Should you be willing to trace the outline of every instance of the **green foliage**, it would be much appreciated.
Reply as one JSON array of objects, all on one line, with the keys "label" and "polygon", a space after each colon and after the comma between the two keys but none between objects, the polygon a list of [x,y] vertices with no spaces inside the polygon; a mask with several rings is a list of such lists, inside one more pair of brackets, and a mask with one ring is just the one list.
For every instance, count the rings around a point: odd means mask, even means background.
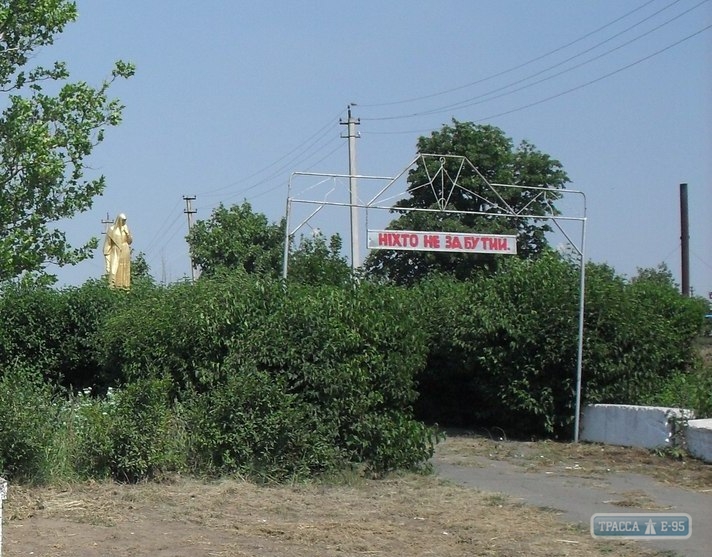
[{"label": "green foliage", "polygon": [[670,407],[688,408],[694,411],[696,418],[712,418],[712,362],[710,358],[710,348],[712,341],[706,336],[698,338],[695,344],[695,349],[703,354],[688,369],[676,370],[663,380],[657,389],[647,394],[641,403]]},{"label": "green foliage", "polygon": [[668,377],[691,368],[695,360],[694,340],[699,334],[704,320],[705,304],[700,299],[682,297],[671,281],[660,280],[660,275],[640,276],[629,284],[607,266],[589,264],[587,268],[587,292],[586,338],[584,351],[585,387],[588,402],[597,402],[639,404],[657,392]]},{"label": "green foliage", "polygon": [[42,482],[48,479],[48,459],[58,415],[55,396],[40,374],[28,367],[19,365],[3,368],[3,373],[0,379],[0,475],[13,481]]},{"label": "green foliage", "polygon": [[[52,68],[25,68],[39,47],[52,44],[53,40],[76,15],[75,3],[62,0],[49,0],[45,2],[18,2],[3,0],[0,4],[0,87],[10,94],[0,117],[0,225],[4,233],[0,236],[0,283],[26,275],[46,275],[45,267],[49,262],[59,265],[74,264],[90,256],[97,243],[95,237],[79,248],[71,247],[62,231],[51,224],[91,208],[93,198],[105,189],[104,177],[88,180],[84,177],[85,161],[95,146],[103,140],[105,127],[119,125],[123,108],[118,101],[107,96],[114,79],[132,76],[134,67],[118,61],[110,77],[95,88],[83,82],[67,82],[69,76],[63,63],[56,62]],[[48,85],[57,90],[56,94],[44,93]]]},{"label": "green foliage", "polygon": [[672,272],[664,262],[653,268],[637,268],[637,274],[631,280],[632,283],[641,281],[657,283],[662,286],[669,286],[677,289],[678,287],[674,280]]},{"label": "green foliage", "polygon": [[284,224],[278,225],[269,223],[265,215],[253,212],[251,205],[246,201],[241,205],[234,205],[228,208],[222,205],[215,209],[208,220],[195,222],[187,238],[193,262],[201,268],[201,274],[206,277],[213,277],[221,271],[239,271],[249,273],[264,274],[277,277],[281,275],[284,239]]},{"label": "green foliage", "polygon": [[151,478],[163,472],[180,470],[184,466],[185,452],[185,438],[182,425],[177,419],[170,397],[170,382],[158,380],[140,380],[126,385],[121,389],[110,393],[106,399],[83,405],[77,415],[80,433],[80,448],[77,454],[77,469],[87,476],[102,477],[111,477],[116,480],[133,482]]},{"label": "green foliage", "polygon": [[[578,268],[550,253],[533,261],[511,259],[496,272],[464,283],[442,278],[423,282],[416,290],[425,303],[431,301],[423,321],[430,324],[431,334],[428,364],[419,378],[418,416],[449,425],[474,425],[499,426],[517,434],[571,435],[573,422],[577,345],[578,303]],[[695,361],[694,340],[702,324],[705,304],[681,296],[669,283],[641,278],[629,284],[606,266],[587,265],[583,366],[583,403],[599,402],[637,404],[649,401],[672,376],[688,373]]]},{"label": "green foliage", "polygon": [[189,460],[192,469],[213,475],[237,473],[256,479],[275,481],[309,476],[329,470],[341,463],[340,449],[333,443],[333,436],[316,417],[315,412],[296,395],[287,391],[286,378],[259,371],[249,366],[234,367],[227,363],[226,378],[207,392],[188,392],[182,405],[184,418],[190,439]]},{"label": "green foliage", "polygon": [[149,265],[143,252],[139,252],[131,264],[131,283],[135,286],[137,282],[151,285],[155,282],[151,274]]},{"label": "green foliage", "polygon": [[419,410],[423,417],[452,425],[495,425],[522,433],[556,433],[568,424],[571,414],[577,335],[577,285],[575,268],[552,254],[535,261],[509,259],[496,273],[467,282],[439,279],[427,281],[419,287],[418,294],[425,300],[434,300],[429,308],[432,336],[428,366],[419,379],[421,395]]},{"label": "green foliage", "polygon": [[[412,419],[411,407],[417,395],[412,375],[424,365],[425,337],[415,317],[411,299],[405,290],[364,284],[359,287],[310,287],[292,283],[286,290],[279,281],[236,274],[155,291],[153,296],[110,316],[102,330],[103,367],[121,382],[171,376],[175,393],[194,392],[202,396],[222,396],[219,391],[224,388],[232,392],[235,373],[243,380],[262,380],[264,372],[287,393],[298,397],[300,410],[304,404],[321,425],[326,444],[333,444],[349,459],[368,462],[377,470],[390,464],[370,460],[384,453],[376,451],[362,436],[357,424],[373,415],[390,412],[401,421]],[[368,432],[368,439],[388,439],[394,446],[427,443],[426,431],[408,430],[417,437],[395,440]],[[267,391],[272,400],[280,400],[277,394]],[[291,409],[291,398],[280,401]],[[414,466],[421,454],[411,454]],[[224,466],[219,459],[214,467]]]},{"label": "green foliage", "polygon": [[[425,334],[418,321],[412,298],[402,289],[363,284],[357,287],[337,288],[326,287],[314,288],[291,286],[278,305],[268,308],[268,336],[256,327],[248,332],[237,349],[242,359],[252,358],[258,365],[287,376],[291,390],[313,406],[321,422],[337,433],[337,444],[346,450],[350,459],[362,462],[377,470],[388,469],[391,456],[385,448],[373,446],[375,442],[391,443],[390,451],[410,453],[410,465],[416,465],[421,455],[404,449],[409,446],[428,444],[427,431],[407,430],[410,434],[393,440],[385,430],[378,433],[363,428],[363,424],[378,424],[407,431],[399,422],[412,420],[411,407],[417,396],[413,376],[425,363]],[[376,416],[389,415],[381,421]]]},{"label": "green foliage", "polygon": [[689,371],[679,371],[669,376],[665,381],[661,382],[658,393],[650,393],[649,398],[645,399],[642,403],[667,407],[686,408],[694,410],[696,418],[712,418],[712,369],[709,365]]},{"label": "green foliage", "polygon": [[118,306],[127,302],[129,298],[137,299],[142,291],[139,287],[129,295],[109,289],[104,281],[89,281],[82,286],[57,290],[40,286],[7,285],[0,298],[0,316],[3,326],[0,330],[0,366],[7,366],[15,362],[21,362],[43,370],[44,376],[56,384],[76,390],[100,386],[103,380],[99,373],[98,353],[100,349],[97,338],[101,333],[104,320]]},{"label": "green foliage", "polygon": [[[221,205],[213,211],[210,219],[196,222],[187,238],[194,263],[201,268],[201,277],[208,278],[237,272],[274,278],[282,276],[285,238],[285,223],[270,223],[264,214],[254,212],[246,200],[242,205],[234,205],[228,208]],[[322,284],[341,286],[351,283],[351,268],[341,254],[342,242],[338,235],[333,235],[328,242],[320,235],[312,239],[302,238],[297,249],[290,249],[289,270],[289,281],[315,285]]]},{"label": "green foliage", "polygon": [[[209,475],[237,473],[269,481],[331,472],[350,464],[378,475],[393,469],[425,469],[437,438],[433,429],[416,420],[415,416],[444,425],[503,427],[510,435],[571,435],[577,350],[579,269],[550,251],[535,259],[509,258],[493,272],[482,272],[463,282],[448,276],[432,276],[411,288],[347,280],[282,281],[254,273],[222,274],[163,287],[141,282],[128,292],[111,290],[102,280],[63,290],[7,285],[0,299],[0,396],[0,472],[38,482],[59,478],[112,478],[122,481],[138,481],[165,473],[186,471]],[[583,402],[680,403],[708,416],[712,407],[709,368],[697,363],[695,341],[708,308],[705,300],[681,297],[674,285],[655,272],[627,282],[604,265],[587,265]],[[54,394],[56,386],[72,387],[64,398]]]},{"label": "green foliage", "polygon": [[342,246],[342,240],[338,234],[331,237],[328,244],[322,235],[317,235],[314,239],[302,238],[299,246],[290,256],[288,275],[290,281],[314,285],[324,285],[341,286],[350,284],[352,280],[352,272],[349,264],[341,254]]},{"label": "green foliage", "polygon": [[[525,258],[540,254],[548,246],[545,234],[551,227],[534,219],[508,218],[493,215],[503,210],[497,206],[505,203],[520,215],[551,214],[552,204],[561,196],[557,191],[569,181],[560,162],[537,150],[532,144],[525,141],[515,148],[511,139],[496,127],[453,120],[453,124],[418,140],[417,150],[420,155],[453,155],[467,158],[471,164],[461,165],[461,159],[423,156],[408,175],[410,197],[397,203],[394,212],[401,208],[433,209],[439,208],[480,213],[463,215],[439,212],[400,212],[400,216],[389,225],[389,229],[507,234],[517,233],[518,253]],[[368,257],[364,265],[367,274],[403,284],[412,284],[432,273],[445,273],[465,281],[480,267],[496,267],[496,259],[491,255],[379,250]],[[526,189],[499,189],[497,195],[489,188],[491,183],[514,184],[521,186],[550,188],[548,194]],[[437,175],[437,184],[430,184]]]}]

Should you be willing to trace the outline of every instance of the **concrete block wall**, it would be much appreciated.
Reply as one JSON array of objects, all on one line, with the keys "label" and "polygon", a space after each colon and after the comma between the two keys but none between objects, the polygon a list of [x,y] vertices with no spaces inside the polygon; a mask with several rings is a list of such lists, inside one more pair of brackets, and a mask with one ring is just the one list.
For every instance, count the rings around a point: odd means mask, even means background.
[{"label": "concrete block wall", "polygon": [[677,408],[625,405],[603,404],[587,405],[583,410],[580,439],[584,441],[597,442],[608,444],[652,449],[656,448],[673,446],[676,429],[676,420],[684,418],[694,418],[693,413],[689,410]]},{"label": "concrete block wall", "polygon": [[696,420],[689,420],[685,434],[688,450],[691,455],[708,463],[712,463],[712,419],[700,419]]}]

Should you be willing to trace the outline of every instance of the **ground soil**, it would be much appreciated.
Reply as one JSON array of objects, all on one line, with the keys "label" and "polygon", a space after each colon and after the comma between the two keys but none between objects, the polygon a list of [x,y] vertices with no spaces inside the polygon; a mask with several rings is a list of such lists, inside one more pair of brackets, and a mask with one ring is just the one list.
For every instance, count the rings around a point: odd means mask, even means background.
[{"label": "ground soil", "polygon": [[[475,556],[588,556],[615,555],[637,557],[661,554],[639,542],[592,539],[587,528],[567,522],[550,510],[528,506],[494,492],[462,487],[434,475],[399,475],[376,480],[350,474],[327,481],[263,487],[237,478],[211,482],[176,477],[163,482],[128,485],[109,483],[86,483],[47,488],[11,487],[4,509],[3,549],[5,557],[28,556],[131,556],[135,557],[280,556],[291,557],[340,556],[446,557]],[[528,470],[554,468],[572,474],[601,474],[624,469],[652,475],[664,482],[699,492],[712,490],[712,467],[689,459],[681,460],[644,451],[579,444],[514,442],[491,436],[452,435],[437,448],[439,462],[465,464],[486,458],[491,461],[504,460]]]}]

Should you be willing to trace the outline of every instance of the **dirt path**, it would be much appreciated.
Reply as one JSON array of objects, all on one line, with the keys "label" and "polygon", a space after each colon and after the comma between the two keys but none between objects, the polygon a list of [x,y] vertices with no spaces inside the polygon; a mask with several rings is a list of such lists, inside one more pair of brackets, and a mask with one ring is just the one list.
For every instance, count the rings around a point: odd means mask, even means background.
[{"label": "dirt path", "polygon": [[[609,556],[639,557],[659,555],[658,549],[630,541],[594,540],[576,517],[564,515],[566,498],[581,498],[587,489],[597,489],[594,475],[593,468],[613,465],[589,455],[585,461],[571,446],[555,446],[556,450],[545,444],[493,444],[455,436],[439,447],[436,463],[441,473],[459,481],[462,485],[438,476],[400,475],[376,481],[349,474],[331,481],[267,487],[235,479],[209,483],[177,477],[168,482],[133,485],[90,483],[49,488],[26,488],[11,485],[5,508],[2,557],[34,556],[57,557],[220,557],[235,556],[334,557],[357,556],[417,557],[525,556],[530,557],[568,556],[572,557]],[[712,500],[700,487],[712,477],[710,466],[681,468],[667,458],[646,464],[646,469],[678,467],[673,475],[704,503]],[[549,493],[555,491],[545,481],[547,465],[563,466],[560,497],[552,504],[537,499],[522,505],[522,500],[541,492],[525,482],[531,475],[539,478],[534,483]],[[655,497],[655,504],[671,504],[637,485],[607,484],[622,504],[637,497],[649,504],[647,496]],[[504,495],[516,482],[530,493]],[[648,457],[630,451],[621,453],[630,462]],[[580,460],[579,469],[566,470],[570,457]],[[703,528],[698,522],[693,525],[693,541]],[[621,470],[638,481],[639,470]],[[584,519],[591,509],[583,505],[581,515]]]}]

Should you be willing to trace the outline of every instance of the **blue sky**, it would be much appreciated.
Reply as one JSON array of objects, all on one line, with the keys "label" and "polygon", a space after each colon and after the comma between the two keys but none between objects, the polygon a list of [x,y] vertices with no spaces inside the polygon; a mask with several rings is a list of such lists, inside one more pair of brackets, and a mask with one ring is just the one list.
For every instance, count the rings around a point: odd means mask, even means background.
[{"label": "blue sky", "polygon": [[[112,129],[90,159],[91,175],[105,174],[109,186],[91,210],[62,225],[75,242],[102,234],[101,220],[124,211],[134,234],[134,250],[144,252],[157,279],[171,281],[190,275],[183,195],[196,195],[197,219],[207,219],[216,205],[248,202],[274,222],[284,216],[288,182],[293,172],[348,173],[347,141],[342,138],[347,105],[354,102],[353,115],[358,118],[357,173],[394,177],[414,159],[416,140],[454,119],[497,125],[517,143],[525,139],[561,162],[571,178],[570,188],[585,192],[588,201],[586,259],[612,265],[620,275],[634,276],[637,269],[666,263],[680,281],[680,182],[689,183],[692,287],[697,295],[712,292],[712,4],[710,0],[603,0],[574,2],[567,0],[324,1],[292,1],[78,0],[79,18],[36,61],[66,60],[74,78],[99,83],[118,58],[136,63],[136,77],[116,84],[112,93],[126,105],[122,126]],[[57,271],[62,284],[80,284],[103,273],[100,254],[92,261]],[[300,177],[292,183],[313,195],[338,199],[345,182],[312,183]],[[348,214],[338,209],[324,209],[313,224],[326,232],[341,231]],[[376,184],[360,181],[361,198],[368,198]],[[371,215],[370,228],[384,216]]]}]

